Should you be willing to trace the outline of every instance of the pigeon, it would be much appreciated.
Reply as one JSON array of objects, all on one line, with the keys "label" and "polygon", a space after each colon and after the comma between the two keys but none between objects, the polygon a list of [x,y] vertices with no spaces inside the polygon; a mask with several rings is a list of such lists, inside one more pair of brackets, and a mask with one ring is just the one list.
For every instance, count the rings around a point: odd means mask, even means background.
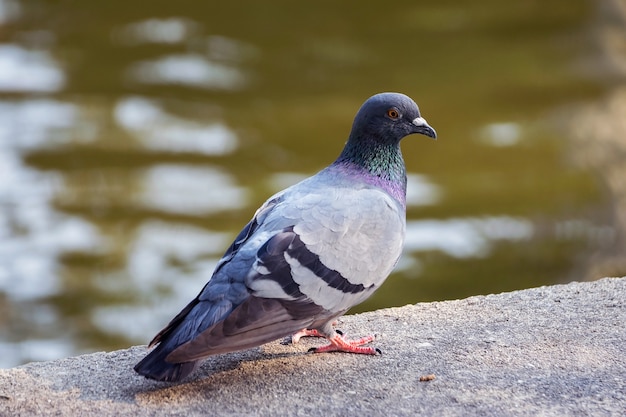
[{"label": "pigeon", "polygon": [[356,114],[348,139],[338,158],[330,165],[316,174],[270,197],[238,235],[218,263],[210,279],[198,295],[155,336],[148,347],[157,346],[133,368],[141,375],[159,381],[179,381],[188,377],[208,356],[252,348],[293,334],[294,343],[302,336],[319,336],[327,339],[328,344],[311,350],[316,353],[335,351],[375,355],[381,351],[366,345],[374,340],[375,336],[366,336],[356,340],[347,340],[332,324],[350,308],[371,296],[391,273],[401,255],[406,227],[406,170],[399,143],[406,135],[421,134],[436,139],[436,132],[421,115],[417,104],[406,95],[398,93],[379,93],[367,99]]}]

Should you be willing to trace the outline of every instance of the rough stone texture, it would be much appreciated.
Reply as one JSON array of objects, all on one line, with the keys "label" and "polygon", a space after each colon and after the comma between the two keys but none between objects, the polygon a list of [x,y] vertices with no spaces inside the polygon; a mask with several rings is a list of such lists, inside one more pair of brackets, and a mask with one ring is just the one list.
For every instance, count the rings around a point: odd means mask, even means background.
[{"label": "rough stone texture", "polygon": [[[145,346],[108,353],[98,353],[49,362],[35,363],[0,371],[0,416],[122,416],[269,415],[344,416],[348,415],[391,416],[437,415],[442,416],[595,416],[626,415],[626,278],[613,278],[587,283],[575,283],[451,301],[419,304],[345,317],[339,327],[354,337],[375,331],[381,334],[375,344],[384,354],[373,357],[348,354],[308,354],[307,349],[321,341],[309,338],[292,347],[275,342],[256,349],[213,357],[187,380],[179,384],[156,383],[133,373],[132,366],[146,353]],[[435,374],[434,380],[420,382],[420,377]]]}]

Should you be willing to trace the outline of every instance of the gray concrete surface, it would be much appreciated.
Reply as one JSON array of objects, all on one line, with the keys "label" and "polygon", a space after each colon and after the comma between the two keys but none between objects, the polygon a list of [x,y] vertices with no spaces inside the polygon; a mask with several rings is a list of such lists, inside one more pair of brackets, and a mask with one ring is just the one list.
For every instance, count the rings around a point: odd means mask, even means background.
[{"label": "gray concrete surface", "polygon": [[[307,349],[321,341],[310,338],[295,346],[286,346],[276,342],[256,349],[212,357],[192,377],[180,384],[156,383],[136,375],[131,367],[147,352],[143,346],[107,353],[97,353],[49,362],[35,363],[0,371],[0,416],[227,416],[268,415],[338,416],[357,415],[380,416],[626,416],[626,278],[613,278],[587,283],[575,283],[445,302],[425,303],[345,317],[340,326],[348,335],[358,336],[377,331],[381,335],[375,343],[383,352],[382,356],[371,357],[348,354],[307,354]],[[435,375],[433,380],[419,381],[425,375]]]}]

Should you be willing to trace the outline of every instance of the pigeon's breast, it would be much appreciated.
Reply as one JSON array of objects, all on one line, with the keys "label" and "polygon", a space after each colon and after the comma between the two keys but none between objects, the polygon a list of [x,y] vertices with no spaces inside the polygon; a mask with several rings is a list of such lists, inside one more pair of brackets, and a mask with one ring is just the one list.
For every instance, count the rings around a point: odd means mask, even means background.
[{"label": "pigeon's breast", "polygon": [[386,193],[374,187],[353,184],[349,187],[336,187],[323,192],[303,195],[294,202],[294,210],[284,214],[294,220],[294,230],[309,250],[318,256],[323,266],[338,272],[352,284],[368,287],[380,285],[392,270],[401,254],[405,231],[405,217],[403,208]]}]

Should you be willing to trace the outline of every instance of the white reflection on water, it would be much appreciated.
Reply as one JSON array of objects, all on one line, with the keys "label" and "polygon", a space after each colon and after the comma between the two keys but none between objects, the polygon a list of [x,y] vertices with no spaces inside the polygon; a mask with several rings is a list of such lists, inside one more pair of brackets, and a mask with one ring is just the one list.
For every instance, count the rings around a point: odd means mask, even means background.
[{"label": "white reflection on water", "polygon": [[249,43],[221,35],[213,35],[207,36],[203,35],[203,28],[201,24],[188,18],[174,17],[160,19],[154,18],[128,24],[112,31],[112,39],[117,43],[128,46],[133,46],[150,43],[155,44],[192,44],[195,49],[201,50],[202,45],[206,45],[206,53],[211,60],[222,62],[242,62],[256,57],[261,53],[258,48]]},{"label": "white reflection on water", "polygon": [[63,88],[65,81],[65,76],[48,52],[27,50],[19,46],[10,44],[0,45],[0,91],[11,92],[56,92]]},{"label": "white reflection on water", "polygon": [[56,269],[58,255],[68,251],[84,251],[95,250],[101,243],[98,233],[92,225],[81,219],[56,212],[50,206],[50,199],[63,183],[58,175],[40,173],[24,166],[16,150],[9,147],[4,140],[0,139],[0,290],[14,300],[21,300],[43,297],[56,293],[60,288]]},{"label": "white reflection on water", "polygon": [[141,203],[149,208],[176,214],[197,215],[204,215],[225,210],[238,209],[246,207],[248,196],[247,190],[243,187],[237,186],[232,176],[225,172],[215,168],[172,164],[156,166],[147,170],[144,175],[143,188],[138,194]]},{"label": "white reflection on water", "polygon": [[145,61],[134,64],[129,70],[128,74],[133,81],[150,84],[172,84],[205,89],[232,90],[237,90],[245,87],[247,78],[241,70],[233,66],[211,61],[202,54],[184,54],[169,55],[152,61]]},{"label": "white reflection on water", "polygon": [[145,43],[170,44],[177,44],[188,40],[194,32],[199,31],[199,26],[196,22],[185,18],[172,17],[164,19],[149,19],[129,24],[113,32],[113,39],[121,43],[128,45],[133,45]]},{"label": "white reflection on water", "polygon": [[420,220],[407,222],[407,231],[405,243],[405,252],[410,252],[436,250],[441,251],[452,257],[459,258],[483,257],[488,255],[494,242],[500,240],[518,241],[531,238],[534,232],[534,226],[529,220],[504,216],[496,217],[474,218],[466,218],[442,220]]},{"label": "white reflection on water", "polygon": [[518,123],[508,122],[503,122],[501,123],[491,123],[482,128],[480,134],[482,140],[490,145],[498,147],[505,147],[517,145],[521,139],[521,128]]},{"label": "white reflection on water", "polygon": [[54,134],[58,131],[66,132],[66,130],[76,126],[79,118],[79,112],[75,105],[51,99],[31,99],[20,101],[0,101],[0,146],[8,150],[10,147],[14,151],[31,148],[51,146],[64,142],[70,142],[73,138],[70,134]]},{"label": "white reflection on water", "polygon": [[114,108],[114,118],[119,125],[132,133],[146,148],[150,149],[174,152],[190,152],[208,155],[221,155],[233,152],[237,147],[238,143],[236,135],[227,127],[221,123],[206,124],[187,120],[166,113],[155,101],[139,97],[128,97],[118,101]]},{"label": "white reflection on water", "polygon": [[[80,219],[58,214],[41,205],[26,207],[20,205],[14,210],[2,210],[10,217],[9,222],[5,218],[0,230],[0,290],[14,300],[24,300],[45,297],[55,294],[61,289],[57,271],[59,254],[74,251],[87,252],[96,250],[100,243],[100,237],[92,225]],[[20,233],[14,233],[17,228]],[[4,227],[8,222],[9,228]]]},{"label": "white reflection on water", "polygon": [[427,176],[418,174],[409,173],[407,176],[407,191],[406,202],[407,206],[420,206],[436,204],[440,199],[441,191],[440,187],[431,182]]}]

